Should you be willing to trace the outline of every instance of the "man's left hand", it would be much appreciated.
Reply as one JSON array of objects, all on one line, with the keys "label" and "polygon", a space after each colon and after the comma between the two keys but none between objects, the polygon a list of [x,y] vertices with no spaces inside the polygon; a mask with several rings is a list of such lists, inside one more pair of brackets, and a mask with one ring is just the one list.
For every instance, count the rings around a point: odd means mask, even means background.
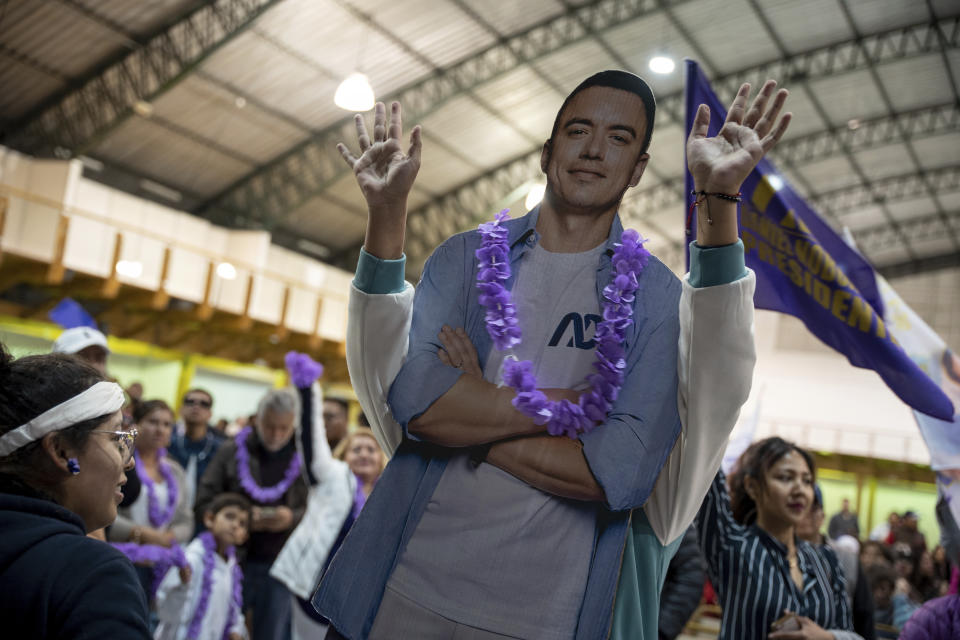
[{"label": "man's left hand", "polygon": [[[717,136],[707,137],[710,120],[710,111],[708,105],[700,105],[687,142],[687,160],[696,191],[733,196],[739,193],[742,183],[764,155],[772,148],[785,132],[792,116],[789,112],[776,121],[787,97],[787,91],[782,89],[774,96],[776,82],[768,79],[748,111],[746,107],[750,92],[750,84],[742,85]],[[698,209],[697,244],[702,247],[720,246],[735,243],[739,236],[736,201],[712,196],[701,197]]]},{"label": "man's left hand", "polygon": [[767,80],[748,111],[746,107],[750,92],[750,84],[743,84],[729,110],[724,124],[716,136],[707,138],[711,110],[704,103],[699,106],[687,143],[688,166],[698,190],[731,194],[737,193],[742,183],[764,155],[772,149],[786,131],[792,116],[790,112],[777,119],[789,93],[784,88],[774,93],[777,83],[773,80]]}]

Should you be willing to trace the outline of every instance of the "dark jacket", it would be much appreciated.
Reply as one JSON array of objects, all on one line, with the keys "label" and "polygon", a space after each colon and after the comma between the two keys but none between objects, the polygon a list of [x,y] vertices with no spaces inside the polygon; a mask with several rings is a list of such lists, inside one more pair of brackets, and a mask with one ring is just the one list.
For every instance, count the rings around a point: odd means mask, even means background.
[{"label": "dark jacket", "polygon": [[212,426],[208,426],[205,436],[198,442],[191,441],[183,433],[173,433],[167,453],[180,464],[185,470],[189,470],[191,457],[196,457],[195,478],[192,479],[197,487],[206,469],[215,456],[217,450],[226,438],[219,430],[215,430]]},{"label": "dark jacket", "polygon": [[700,602],[706,577],[704,563],[700,554],[695,526],[691,526],[686,532],[680,545],[669,565],[661,593],[658,625],[659,639],[672,640],[678,636],[695,611]]},{"label": "dark jacket", "polygon": [[[286,506],[292,510],[294,518],[290,530],[281,532],[252,531],[243,551],[243,562],[273,563],[290,534],[302,518],[306,508],[308,487],[302,473],[279,500],[271,503],[261,503],[253,499],[242,488],[237,471],[235,438],[222,443],[206,470],[198,486],[195,511],[197,518],[201,520],[208,504],[218,495],[225,492],[235,492],[247,496],[255,506]],[[272,486],[281,480],[293,456],[298,455],[294,439],[277,452],[269,452],[261,445],[255,429],[245,442],[249,454],[251,476],[261,486]]]},{"label": "dark jacket", "polygon": [[8,475],[0,478],[0,622],[0,633],[5,640],[61,639],[66,640],[99,640],[104,638],[149,639],[147,603],[133,566],[126,557],[108,544],[85,536],[84,524],[76,514],[15,483]]}]

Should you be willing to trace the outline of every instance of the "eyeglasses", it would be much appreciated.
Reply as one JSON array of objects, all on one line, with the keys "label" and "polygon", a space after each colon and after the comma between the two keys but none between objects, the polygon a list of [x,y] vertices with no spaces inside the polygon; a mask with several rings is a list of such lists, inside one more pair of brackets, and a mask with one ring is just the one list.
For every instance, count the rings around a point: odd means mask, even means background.
[{"label": "eyeglasses", "polygon": [[198,406],[208,409],[212,407],[212,402],[208,400],[205,400],[193,398],[188,398],[183,401],[184,406]]},{"label": "eyeglasses", "polygon": [[125,431],[101,430],[93,430],[96,432],[113,434],[118,445],[119,450],[121,454],[124,466],[129,463],[133,455],[135,440],[138,434],[137,429],[132,429]]}]

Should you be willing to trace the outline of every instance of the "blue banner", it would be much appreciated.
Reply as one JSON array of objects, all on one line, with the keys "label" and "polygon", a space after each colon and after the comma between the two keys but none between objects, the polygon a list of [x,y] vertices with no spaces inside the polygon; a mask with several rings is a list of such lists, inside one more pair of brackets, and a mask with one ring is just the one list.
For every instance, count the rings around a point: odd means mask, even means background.
[{"label": "blue banner", "polygon": [[95,320],[81,305],[71,298],[67,297],[60,301],[47,315],[52,321],[66,329],[83,326],[97,329],[97,324]]},{"label": "blue banner", "polygon": [[[739,220],[747,266],[756,273],[757,285],[754,301],[757,308],[777,311],[798,317],[816,337],[845,356],[855,366],[874,370],[900,399],[916,410],[943,420],[951,420],[954,414],[952,403],[939,387],[906,355],[888,330],[883,319],[883,305],[872,267],[840,238],[793,189],[765,158],[746,179],[741,189],[743,197]],[[686,126],[689,133],[699,104],[704,103],[710,107],[711,119],[708,136],[716,136],[726,117],[726,111],[695,62],[686,60]],[[686,172],[687,209],[692,205],[693,176]],[[687,227],[687,244],[695,239],[696,217]]]}]

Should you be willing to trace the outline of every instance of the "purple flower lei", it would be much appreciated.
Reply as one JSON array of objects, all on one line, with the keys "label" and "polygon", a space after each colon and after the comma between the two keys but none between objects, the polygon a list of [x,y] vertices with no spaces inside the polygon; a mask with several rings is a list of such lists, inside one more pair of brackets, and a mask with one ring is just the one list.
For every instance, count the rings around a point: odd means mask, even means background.
[{"label": "purple flower lei", "polygon": [[156,545],[142,545],[134,543],[112,543],[113,546],[130,559],[133,564],[144,565],[149,565],[153,567],[153,572],[149,596],[151,600],[155,595],[163,578],[169,569],[174,566],[181,568],[189,565],[181,545],[175,544],[169,548]]},{"label": "purple flower lei", "polygon": [[235,436],[237,471],[242,488],[258,503],[270,503],[279,500],[286,492],[300,474],[301,462],[299,454],[295,452],[281,481],[275,485],[265,488],[258,485],[251,475],[249,467],[249,452],[244,444],[252,431],[252,427],[247,426]]},{"label": "purple flower lei", "polygon": [[165,509],[161,511],[156,495],[155,483],[149,475],[143,465],[139,453],[135,451],[137,475],[147,490],[149,520],[152,527],[159,529],[166,527],[173,519],[179,495],[179,487],[166,459],[167,452],[164,447],[157,452],[158,466],[160,473],[163,477],[167,487],[167,504]]},{"label": "purple flower lei", "polygon": [[[203,567],[203,573],[200,594],[194,614],[189,625],[186,638],[190,640],[196,640],[200,635],[203,622],[209,606],[215,568],[217,545],[213,534],[208,531],[198,536],[204,546]],[[225,639],[229,637],[230,630],[235,622],[237,613],[242,607],[242,574],[238,565],[235,564],[232,577],[232,593],[227,623],[223,635]],[[227,548],[228,562],[235,559],[235,549],[232,545]]]},{"label": "purple flower lei", "polygon": [[[230,629],[233,628],[239,615],[243,607],[243,573],[239,563],[235,563],[233,569],[233,586],[231,605],[226,626],[224,630],[223,640],[229,640]],[[228,560],[235,560],[235,549],[231,546],[228,551]]]},{"label": "purple flower lei", "polygon": [[203,573],[200,593],[195,610],[186,634],[187,640],[194,640],[198,637],[209,605],[215,568],[216,542],[211,532],[207,531],[198,536],[204,546],[203,565]]},{"label": "purple flower lei", "polygon": [[[503,381],[517,392],[512,404],[539,425],[546,424],[548,433],[576,438],[578,434],[588,432],[605,419],[617,398],[623,383],[627,359],[623,345],[627,329],[634,323],[632,306],[638,286],[638,276],[648,262],[650,255],[636,230],[628,229],[622,233],[620,242],[616,244],[612,260],[612,280],[603,290],[603,320],[599,323],[595,334],[596,352],[595,372],[586,377],[592,388],[582,394],[576,404],[568,400],[550,401],[538,387],[531,361],[520,361],[511,354],[504,359]],[[510,350],[521,342],[521,332],[509,291],[503,285],[511,276],[507,230],[501,223],[510,218],[506,209],[496,214],[494,221],[478,225],[483,242],[475,254],[478,260],[477,284],[480,304],[486,309],[485,322],[487,330],[497,349],[503,351]]]}]

